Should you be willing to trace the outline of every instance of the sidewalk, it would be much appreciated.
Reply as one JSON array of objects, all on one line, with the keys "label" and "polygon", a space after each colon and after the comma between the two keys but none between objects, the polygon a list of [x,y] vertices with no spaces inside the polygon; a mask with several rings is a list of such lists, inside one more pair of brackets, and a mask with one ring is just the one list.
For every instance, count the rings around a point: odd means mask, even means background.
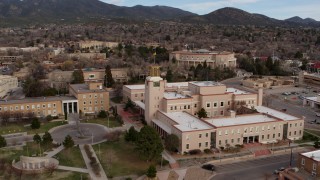
[{"label": "sidewalk", "polygon": [[92,170],[90,163],[90,160],[85,151],[84,146],[85,145],[79,145],[80,150],[86,165],[88,170],[89,176],[90,174],[91,179],[98,180],[106,180],[108,179],[102,166],[101,165],[101,164],[97,156],[96,155],[96,154],[91,145],[89,145],[91,153],[92,151],[93,153],[93,158],[94,156],[97,160],[97,161],[99,164],[101,170],[100,171],[100,176],[96,176],[96,175]]},{"label": "sidewalk", "polygon": [[57,169],[69,171],[79,172],[84,173],[88,173],[88,169],[78,168],[74,167],[62,166],[59,165]]},{"label": "sidewalk", "polygon": [[55,149],[54,150],[49,152],[45,152],[46,155],[47,153],[46,157],[52,157],[57,154],[65,148],[63,147],[65,146],[61,145]]}]

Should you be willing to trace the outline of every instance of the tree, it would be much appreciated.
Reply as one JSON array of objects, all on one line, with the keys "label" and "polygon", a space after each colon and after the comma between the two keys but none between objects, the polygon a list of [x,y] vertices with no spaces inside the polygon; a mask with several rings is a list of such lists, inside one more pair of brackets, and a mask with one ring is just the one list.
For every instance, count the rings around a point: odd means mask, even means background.
[{"label": "tree", "polygon": [[111,69],[111,68],[108,64],[105,69],[104,85],[106,87],[111,88],[115,82],[112,76]]},{"label": "tree", "polygon": [[42,140],[39,134],[37,132],[33,137],[33,141],[37,143],[38,144],[40,144]]},{"label": "tree", "polygon": [[51,134],[49,132],[45,132],[45,133],[42,138],[42,144],[46,146],[50,145],[51,144],[53,140]]},{"label": "tree", "polygon": [[320,147],[320,143],[318,138],[314,143],[314,147],[317,149],[319,149]]},{"label": "tree", "polygon": [[106,118],[107,116],[107,112],[105,110],[101,110],[98,114],[98,117],[101,118]]},{"label": "tree", "polygon": [[168,82],[172,82],[173,80],[173,76],[171,68],[170,70],[169,68],[166,75],[166,79]]},{"label": "tree", "polygon": [[201,108],[201,109],[197,114],[199,118],[207,118],[207,113],[205,109],[203,108]]},{"label": "tree", "polygon": [[73,147],[74,146],[74,142],[71,136],[69,135],[68,134],[65,138],[65,140],[63,142],[63,146],[68,149]]},{"label": "tree", "polygon": [[72,84],[80,84],[84,83],[84,78],[82,69],[77,69],[79,70],[74,70],[74,71],[72,75],[73,81],[72,79]]},{"label": "tree", "polygon": [[149,126],[144,126],[140,131],[140,132],[137,139],[136,144],[137,151],[140,153],[141,157],[142,158],[147,160],[148,161],[155,159],[153,158],[158,158],[161,154],[164,148],[163,147],[160,136],[158,134],[155,129]]},{"label": "tree", "polygon": [[294,58],[301,59],[303,58],[303,54],[299,51],[298,50],[294,56]]},{"label": "tree", "polygon": [[6,139],[2,136],[0,134],[0,148],[7,146],[7,144]]},{"label": "tree", "polygon": [[155,178],[156,176],[157,171],[155,166],[154,165],[150,165],[147,171],[146,176],[149,178]]},{"label": "tree", "polygon": [[39,119],[36,117],[32,120],[31,124],[31,128],[34,129],[39,129],[41,124],[40,123]]},{"label": "tree", "polygon": [[173,152],[177,151],[177,150],[179,146],[180,141],[178,137],[174,134],[172,134],[168,135],[165,139],[165,148],[169,151]]},{"label": "tree", "polygon": [[134,142],[136,141],[138,137],[138,133],[132,125],[129,130],[126,132],[125,136],[125,140],[131,142],[129,141]]},{"label": "tree", "polygon": [[5,111],[0,113],[0,117],[2,121],[1,120],[2,124],[3,124],[7,125],[8,121],[9,121],[11,116],[10,113],[11,112]]},{"label": "tree", "polygon": [[130,109],[134,108],[134,104],[130,98],[128,98],[127,103],[126,102],[124,110],[127,111],[129,109]]},{"label": "tree", "polygon": [[49,163],[46,167],[45,165],[45,170],[48,172],[49,176],[52,176],[53,172],[58,168],[58,165],[54,163]]}]

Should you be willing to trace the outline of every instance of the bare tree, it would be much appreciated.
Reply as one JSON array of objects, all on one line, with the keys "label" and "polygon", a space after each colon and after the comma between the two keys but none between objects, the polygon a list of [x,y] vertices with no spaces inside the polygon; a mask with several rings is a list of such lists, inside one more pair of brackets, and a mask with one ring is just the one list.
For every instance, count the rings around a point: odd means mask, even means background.
[{"label": "bare tree", "polygon": [[20,111],[18,111],[13,114],[14,120],[18,122],[22,120],[23,116],[23,113]]},{"label": "bare tree", "polygon": [[53,176],[52,175],[57,168],[58,168],[58,165],[54,163],[50,163],[46,166],[45,167],[46,171],[48,172],[49,176]]},{"label": "bare tree", "polygon": [[1,121],[3,125],[7,125],[8,121],[9,121],[11,116],[10,112],[6,111],[5,111],[1,113],[0,112],[0,116],[2,121]]}]

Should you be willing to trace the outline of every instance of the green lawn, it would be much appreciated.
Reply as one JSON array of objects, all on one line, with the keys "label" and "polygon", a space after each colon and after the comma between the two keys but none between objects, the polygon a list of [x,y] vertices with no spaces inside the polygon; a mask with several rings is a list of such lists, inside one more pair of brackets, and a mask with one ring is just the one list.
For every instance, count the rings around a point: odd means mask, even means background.
[{"label": "green lawn", "polygon": [[15,124],[11,123],[6,126],[5,125],[1,126],[0,127],[0,133],[1,135],[14,133],[23,132],[27,132],[28,134],[43,133],[50,130],[51,128],[66,124],[67,124],[67,122],[63,122],[59,121],[60,122],[49,122],[41,123],[40,129],[36,129],[36,130],[33,129],[29,126],[24,126],[24,124]]},{"label": "green lawn", "polygon": [[315,135],[320,136],[320,131],[314,130],[305,129],[306,132],[309,132]]},{"label": "green lawn", "polygon": [[122,102],[123,98],[124,97],[114,97],[110,99],[112,100],[111,101],[115,102],[113,103],[118,103],[118,104]]},{"label": "green lawn", "polygon": [[65,149],[61,151],[61,152],[54,156],[56,158],[59,160],[59,164],[65,166],[77,167],[82,168],[86,168],[85,162],[84,161],[80,150],[79,147],[74,147],[70,149]]},{"label": "green lawn", "polygon": [[140,159],[139,154],[137,153],[133,144],[126,142],[121,137],[121,140],[117,142],[105,142],[100,144],[100,148],[101,154],[99,156],[99,145],[94,145],[93,147],[108,177],[112,177],[130,175],[135,174],[139,175],[143,175],[149,166],[153,162],[149,162],[149,163],[145,161]]},{"label": "green lawn", "polygon": [[109,123],[107,119],[108,118],[101,118],[89,120],[84,121],[82,122],[89,123],[93,123],[103,125],[107,127],[113,128],[114,127],[118,127],[123,126],[117,121],[116,121],[114,117],[109,117]]}]

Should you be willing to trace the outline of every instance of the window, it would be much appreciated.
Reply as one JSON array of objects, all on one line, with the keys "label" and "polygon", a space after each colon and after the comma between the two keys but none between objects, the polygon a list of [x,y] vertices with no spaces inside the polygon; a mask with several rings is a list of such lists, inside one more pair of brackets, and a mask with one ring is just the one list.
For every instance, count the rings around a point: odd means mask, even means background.
[{"label": "window", "polygon": [[89,95],[89,98],[92,98],[92,95]]},{"label": "window", "polygon": [[240,138],[238,138],[237,140],[238,144],[240,142]]},{"label": "window", "polygon": [[87,98],[86,97],[86,95],[83,95],[83,99]]},{"label": "window", "polygon": [[220,111],[220,115],[223,115],[224,113],[224,111]]},{"label": "window", "polygon": [[270,137],[269,133],[267,136],[267,139],[271,138]]},{"label": "window", "polygon": [[225,135],[228,135],[228,130],[225,130]]},{"label": "window", "polygon": [[247,128],[245,128],[244,131],[244,133],[247,133]]},{"label": "window", "polygon": [[264,131],[264,126],[262,126],[262,131]]},{"label": "window", "polygon": [[228,101],[228,107],[230,105],[230,101]]},{"label": "window", "polygon": [[268,124],[268,130],[270,130],[270,126]]},{"label": "window", "polygon": [[275,134],[273,134],[273,138],[275,138]]},{"label": "window", "polygon": [[253,127],[250,127],[250,132],[254,131],[253,130]]},{"label": "window", "polygon": [[0,112],[2,110],[1,106],[0,108]]},{"label": "window", "polygon": [[289,132],[289,136],[291,136],[291,132]]},{"label": "window", "polygon": [[303,157],[301,160],[301,165],[305,165],[305,159]]},{"label": "window", "polygon": [[294,135],[296,135],[296,131],[294,131]]},{"label": "window", "polygon": [[208,142],[205,142],[205,147],[208,147]]},{"label": "window", "polygon": [[188,106],[184,105],[184,109],[187,109],[187,107]]},{"label": "window", "polygon": [[86,102],[86,101],[84,101],[83,103],[85,106]]},{"label": "window", "polygon": [[219,145],[221,145],[221,140],[219,140]]},{"label": "window", "polygon": [[214,102],[213,105],[215,106],[212,106],[216,108],[217,106],[217,102]]},{"label": "window", "polygon": [[194,104],[195,109],[197,106],[197,104]]},{"label": "window", "polygon": [[234,134],[234,129],[232,129],[232,134]]},{"label": "window", "polygon": [[278,133],[278,137],[282,136],[281,135],[281,133]]},{"label": "window", "polygon": [[302,133],[301,129],[300,131],[299,129],[299,135],[303,134]]},{"label": "window", "polygon": [[225,140],[225,144],[228,144],[228,140]]},{"label": "window", "polygon": [[138,97],[137,93],[136,95],[135,93],[135,97]]},{"label": "window", "polygon": [[199,147],[200,149],[202,144],[200,143],[199,143]]},{"label": "window", "polygon": [[17,106],[16,105],[15,110],[18,110],[20,108]]},{"label": "window", "polygon": [[40,109],[40,104],[37,104],[37,109]]},{"label": "window", "polygon": [[202,138],[202,134],[199,134],[199,138]]},{"label": "window", "polygon": [[231,139],[231,143],[234,143],[234,139]]},{"label": "window", "polygon": [[189,110],[191,108],[189,104],[188,107]]},{"label": "window", "polygon": [[53,105],[54,109],[56,106],[55,102]]},{"label": "window", "polygon": [[262,140],[264,139],[264,135],[261,136]]},{"label": "window", "polygon": [[46,105],[44,104],[43,103],[42,108],[46,108]]},{"label": "window", "polygon": [[51,108],[51,104],[48,104],[48,108]]},{"label": "window", "polygon": [[175,110],[177,110],[177,106],[175,106]]},{"label": "window", "polygon": [[89,101],[90,106],[92,103],[92,101]]},{"label": "window", "polygon": [[211,106],[211,103],[208,103],[207,101],[206,106],[208,108],[212,107]]},{"label": "window", "polygon": [[[21,110],[24,110],[24,106],[22,104],[21,106]],[[1,108],[0,110],[1,112]]]},{"label": "window", "polygon": [[189,144],[186,144],[186,149],[189,149]]},{"label": "window", "polygon": [[274,124],[273,127],[274,131],[276,128]]},{"label": "window", "polygon": [[98,104],[97,100],[96,102],[95,100],[95,104]]},{"label": "window", "polygon": [[292,127],[292,124],[290,124],[290,127]]},{"label": "window", "polygon": [[173,110],[173,107],[171,105],[170,110]]},{"label": "window", "polygon": [[103,101],[100,101],[101,104],[103,104]]},{"label": "window", "polygon": [[29,105],[27,105],[26,108],[28,111],[30,109]]},{"label": "window", "polygon": [[97,94],[94,94],[94,97],[97,98]]},{"label": "window", "polygon": [[313,163],[313,169],[315,172],[317,168],[317,164],[315,163]]},{"label": "window", "polygon": [[221,136],[221,131],[220,132],[219,130],[218,135]]},{"label": "window", "polygon": [[35,105],[32,105],[32,109],[35,109]]},{"label": "window", "polygon": [[206,133],[206,137],[208,137],[208,133]]},{"label": "window", "polygon": [[297,127],[297,123],[295,123],[295,127]]},{"label": "window", "polygon": [[300,123],[300,126],[302,126],[302,123]]},{"label": "window", "polygon": [[220,102],[220,106],[223,107],[224,107],[224,102]]},{"label": "window", "polygon": [[237,133],[240,134],[240,129],[238,129]]}]

